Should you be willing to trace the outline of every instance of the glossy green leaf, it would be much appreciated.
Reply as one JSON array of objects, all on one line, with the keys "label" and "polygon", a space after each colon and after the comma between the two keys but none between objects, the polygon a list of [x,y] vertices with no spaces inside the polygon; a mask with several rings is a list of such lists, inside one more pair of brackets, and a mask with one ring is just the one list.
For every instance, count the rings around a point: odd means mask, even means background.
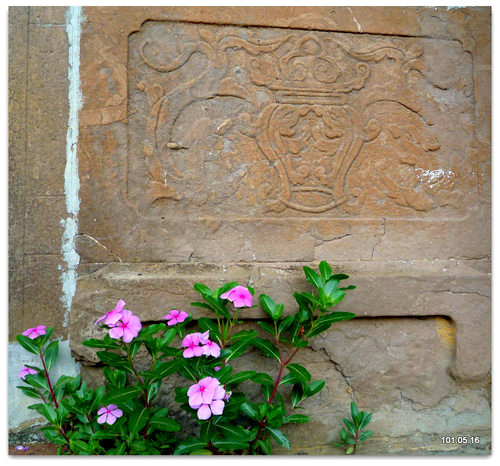
[{"label": "glossy green leaf", "polygon": [[311,379],[311,375],[307,370],[306,368],[298,364],[292,363],[293,364],[288,364],[286,367],[293,376],[300,382],[309,382]]},{"label": "glossy green leaf", "polygon": [[257,337],[252,342],[254,346],[264,352],[265,355],[269,357],[274,358],[278,361],[281,361],[280,356],[279,350],[270,342],[269,341],[259,337]]},{"label": "glossy green leaf", "polygon": [[26,336],[22,335],[17,335],[17,340],[21,346],[29,352],[35,354],[39,354],[39,347],[36,341],[31,339]]},{"label": "glossy green leaf", "polygon": [[319,269],[321,276],[322,279],[325,283],[332,277],[333,273],[331,268],[329,264],[325,261],[321,261],[319,265]]},{"label": "glossy green leaf", "polygon": [[134,398],[142,392],[142,390],[138,388],[134,387],[127,387],[125,388],[113,389],[113,391],[105,394],[102,399],[102,403],[107,405],[108,404],[114,404],[119,405],[124,402]]},{"label": "glossy green leaf", "polygon": [[304,266],[303,269],[304,272],[307,280],[317,288],[321,288],[323,285],[322,279],[318,273],[310,267]]},{"label": "glossy green leaf", "polygon": [[266,430],[269,431],[274,440],[279,444],[284,447],[288,449],[290,449],[290,444],[289,440],[284,433],[277,429],[273,428],[269,426],[266,426]]}]

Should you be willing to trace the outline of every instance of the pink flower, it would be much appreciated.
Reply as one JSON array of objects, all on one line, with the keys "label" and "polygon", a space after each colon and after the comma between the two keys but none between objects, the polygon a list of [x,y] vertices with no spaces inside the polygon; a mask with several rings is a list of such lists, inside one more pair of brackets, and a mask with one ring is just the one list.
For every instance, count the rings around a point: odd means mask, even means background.
[{"label": "pink flower", "polygon": [[18,445],[15,448],[16,450],[21,451],[26,451],[30,448],[28,446]]},{"label": "pink flower", "polygon": [[122,311],[125,304],[124,300],[119,300],[115,308],[99,318],[95,323],[95,325],[96,325],[103,320],[106,325],[112,326],[116,324],[122,317]]},{"label": "pink flower", "polygon": [[221,386],[218,379],[210,377],[206,377],[196,384],[190,387],[188,391],[189,400],[189,404],[193,409],[197,409],[197,415],[200,420],[205,420],[210,418],[212,414],[219,415],[223,413],[225,404],[223,399],[226,394],[225,389]]},{"label": "pink flower", "polygon": [[28,329],[22,333],[23,336],[27,336],[28,338],[33,339],[37,338],[38,336],[46,334],[46,327],[47,326],[43,325],[36,326],[38,327]]},{"label": "pink flower", "polygon": [[209,403],[212,401],[216,388],[221,384],[217,378],[209,377],[205,377],[196,384],[192,385],[188,390],[189,404],[192,405],[200,405],[204,403]]},{"label": "pink flower", "polygon": [[199,346],[201,340],[200,339],[201,333],[193,333],[186,336],[181,343],[184,348],[186,348],[183,353],[183,358],[188,358],[202,356],[204,353],[203,347]]},{"label": "pink flower", "polygon": [[168,326],[172,326],[178,323],[182,323],[183,322],[188,318],[188,314],[186,312],[182,311],[175,310],[171,310],[166,316],[165,314],[165,318],[168,322]]},{"label": "pink flower", "polygon": [[228,391],[230,392],[225,392],[225,395],[223,399],[226,401],[228,401],[232,394],[232,391]]},{"label": "pink flower", "polygon": [[18,375],[18,377],[24,380],[26,376],[27,375],[32,374],[30,375],[37,374],[37,371],[33,369],[23,366],[20,371]]},{"label": "pink flower", "polygon": [[221,370],[222,367],[220,366],[215,366],[214,369],[214,371],[218,371]]},{"label": "pink flower", "polygon": [[216,343],[209,340],[204,344],[203,349],[203,354],[207,356],[219,357],[221,352],[221,348]]},{"label": "pink flower", "polygon": [[142,326],[139,318],[130,311],[124,310],[122,314],[121,320],[117,321],[115,325],[109,332],[110,337],[114,339],[120,339],[122,336],[124,342],[128,343],[137,336]]},{"label": "pink flower", "polygon": [[252,307],[252,295],[248,289],[244,287],[240,286],[236,286],[236,287],[221,295],[220,297],[223,299],[227,299],[233,303],[234,307],[238,308],[243,307]]},{"label": "pink flower", "polygon": [[111,404],[106,407],[101,407],[97,413],[99,417],[98,418],[97,422],[100,424],[106,423],[110,425],[114,424],[117,418],[121,418],[123,414],[122,410],[118,409],[116,405]]}]

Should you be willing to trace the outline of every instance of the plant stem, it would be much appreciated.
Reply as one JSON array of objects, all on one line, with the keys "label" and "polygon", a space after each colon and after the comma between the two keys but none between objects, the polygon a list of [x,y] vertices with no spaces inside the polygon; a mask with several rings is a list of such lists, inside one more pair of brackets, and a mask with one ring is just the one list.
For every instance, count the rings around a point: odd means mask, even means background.
[{"label": "plant stem", "polygon": [[57,409],[59,405],[56,399],[52,386],[47,368],[45,362],[42,349],[40,347],[40,352],[39,354],[43,367],[46,379],[48,383],[49,391],[51,395],[53,401],[56,408]]},{"label": "plant stem", "polygon": [[143,388],[144,389],[145,403],[145,407],[149,409],[148,395],[147,388],[144,383],[143,381],[138,374],[134,366],[129,347],[125,342],[123,342],[127,355],[129,361],[134,374]]}]

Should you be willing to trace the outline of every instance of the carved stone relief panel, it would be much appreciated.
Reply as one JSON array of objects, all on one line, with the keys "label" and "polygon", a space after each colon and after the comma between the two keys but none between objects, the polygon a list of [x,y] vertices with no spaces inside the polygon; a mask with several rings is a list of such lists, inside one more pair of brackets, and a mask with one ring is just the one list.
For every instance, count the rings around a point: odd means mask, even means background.
[{"label": "carved stone relief panel", "polygon": [[128,88],[129,103],[127,196],[145,217],[178,215],[195,218],[206,215],[284,217],[461,217],[464,213],[464,198],[471,194],[464,161],[473,137],[471,131],[473,112],[471,57],[458,41],[298,30],[292,29],[239,27],[164,21],[146,21],[139,32],[129,35]]}]

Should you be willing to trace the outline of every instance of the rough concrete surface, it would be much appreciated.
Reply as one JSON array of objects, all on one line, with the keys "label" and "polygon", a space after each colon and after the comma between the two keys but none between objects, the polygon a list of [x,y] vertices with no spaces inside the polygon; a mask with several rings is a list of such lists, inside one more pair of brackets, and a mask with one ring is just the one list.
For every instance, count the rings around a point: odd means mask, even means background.
[{"label": "rough concrete surface", "polygon": [[[313,422],[288,430],[294,454],[339,454],[333,444],[352,399],[373,414],[374,436],[361,448],[361,454],[488,454],[491,447],[490,373],[491,369],[491,8],[387,7],[83,7],[79,63],[82,96],[77,151],[80,211],[74,216],[76,236],[63,240],[68,201],[66,172],[69,93],[67,10],[61,7],[14,7],[9,16],[10,337],[37,322],[55,326],[57,335],[69,339],[74,358],[83,364],[83,371],[97,382],[94,353],[80,343],[98,331],[91,323],[121,299],[146,322],[158,322],[170,308],[184,309],[201,318],[200,309],[190,308],[195,281],[214,286],[234,279],[284,303],[286,312],[293,312],[292,291],[308,288],[300,268],[326,260],[358,286],[341,305],[342,310],[355,312],[360,318],[334,326],[298,355],[314,377],[327,379],[327,389],[308,401]],[[68,252],[78,261],[76,294],[69,301],[60,279]],[[480,445],[443,444],[441,436],[480,435]],[[258,308],[244,315],[250,326],[265,314]],[[241,363],[250,368],[262,364],[252,352]]]}]

